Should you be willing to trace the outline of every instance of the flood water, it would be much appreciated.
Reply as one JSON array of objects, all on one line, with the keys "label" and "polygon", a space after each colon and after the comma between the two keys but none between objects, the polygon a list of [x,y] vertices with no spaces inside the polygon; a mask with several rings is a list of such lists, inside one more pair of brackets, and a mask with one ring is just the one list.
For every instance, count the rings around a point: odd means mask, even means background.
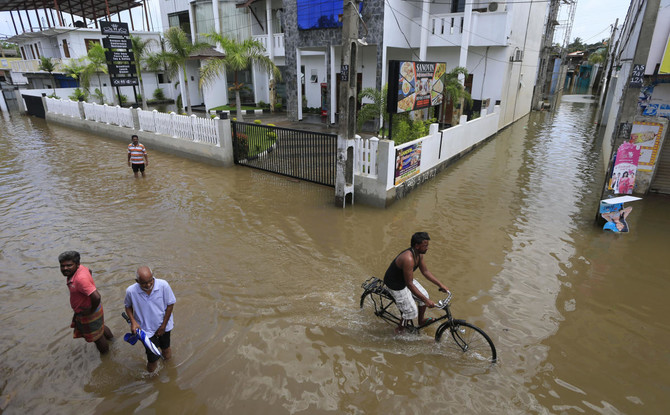
[{"label": "flood water", "polygon": [[[517,123],[385,211],[358,205],[344,209],[333,207],[333,189],[244,168],[217,168],[149,150],[148,178],[135,180],[126,163],[126,144],[47,124],[43,120],[3,113],[0,125],[0,410],[1,414],[105,413],[237,414],[414,413],[497,414],[663,414],[670,405],[669,390],[670,281],[667,263],[670,197],[650,196],[632,204],[629,235],[605,233],[593,224],[604,173],[591,103],[564,101],[555,113],[535,113]],[[370,276],[382,276],[391,259],[408,245],[412,232],[428,231],[433,239],[425,260],[432,272],[455,293],[451,311],[487,330],[498,348],[499,362],[490,368],[452,355],[432,341],[433,329],[418,336],[394,336],[393,328],[358,306],[362,282]],[[171,284],[177,298],[172,336],[173,360],[160,364],[156,375],[146,375],[144,351],[121,340],[128,327],[121,316],[125,288],[133,282],[136,267],[146,264]],[[101,358],[94,345],[72,338],[68,290],[58,268],[58,253],[72,249],[82,252],[82,264],[91,267],[104,306],[106,322],[116,336],[109,354]],[[434,285],[425,284],[433,299],[442,298]]]}]

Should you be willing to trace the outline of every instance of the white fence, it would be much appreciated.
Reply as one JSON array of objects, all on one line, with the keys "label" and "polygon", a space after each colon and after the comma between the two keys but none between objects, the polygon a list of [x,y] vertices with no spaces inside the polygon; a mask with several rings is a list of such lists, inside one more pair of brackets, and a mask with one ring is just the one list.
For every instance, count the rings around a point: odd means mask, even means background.
[{"label": "white fence", "polygon": [[378,174],[377,169],[377,154],[379,139],[375,137],[368,139],[363,139],[359,136],[356,136],[354,149],[355,153],[354,158],[354,174],[361,174],[376,178]]},{"label": "white fence", "polygon": [[79,118],[80,116],[79,107],[78,102],[74,101],[66,100],[62,100],[51,98],[46,98],[47,104],[47,111],[55,113],[69,116]]},{"label": "white fence", "polygon": [[[194,115],[188,116],[178,115],[174,113],[167,114],[156,111],[144,111],[139,109],[123,108],[119,106],[109,106],[83,102],[85,120],[89,121],[116,125],[142,131],[148,131],[201,143],[205,143],[220,146],[219,136],[216,123],[219,118],[201,118]],[[79,102],[47,98],[47,111],[79,118]],[[137,113],[137,126],[135,119],[133,112]]]}]

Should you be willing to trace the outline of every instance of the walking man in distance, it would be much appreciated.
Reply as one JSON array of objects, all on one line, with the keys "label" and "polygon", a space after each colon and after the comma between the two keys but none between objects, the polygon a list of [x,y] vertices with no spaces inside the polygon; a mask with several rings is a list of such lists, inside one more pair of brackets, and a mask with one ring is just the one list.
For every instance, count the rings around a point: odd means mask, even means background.
[{"label": "walking man in distance", "polygon": [[132,166],[133,173],[135,178],[138,178],[138,172],[141,172],[142,177],[145,177],[145,167],[148,167],[148,155],[144,145],[138,142],[138,135],[132,135],[131,139],[132,141],[128,146],[128,167]]}]

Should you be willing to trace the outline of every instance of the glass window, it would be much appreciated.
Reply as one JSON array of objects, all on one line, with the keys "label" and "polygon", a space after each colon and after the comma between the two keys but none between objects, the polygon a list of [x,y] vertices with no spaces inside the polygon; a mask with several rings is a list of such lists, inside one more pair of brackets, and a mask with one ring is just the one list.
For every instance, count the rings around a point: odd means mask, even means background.
[{"label": "glass window", "polygon": [[[335,28],[342,27],[341,16],[343,13],[343,0],[322,0],[318,1],[308,0],[297,0],[297,6],[298,28],[301,30],[305,30],[331,28]],[[363,2],[359,5],[362,9]]]},{"label": "glass window", "polygon": [[[221,22],[221,36],[232,38],[241,42],[252,37],[252,26],[251,15],[247,8],[237,8],[235,3],[225,3],[219,2],[219,14]],[[212,19],[211,14],[208,18]]]},{"label": "glass window", "polygon": [[214,23],[212,5],[211,3],[195,3],[195,20],[197,41],[202,42],[213,43],[205,35],[214,32]]},{"label": "glass window", "polygon": [[169,27],[180,27],[187,35],[190,40],[191,32],[190,23],[188,11],[173,13],[168,15],[168,19]]}]

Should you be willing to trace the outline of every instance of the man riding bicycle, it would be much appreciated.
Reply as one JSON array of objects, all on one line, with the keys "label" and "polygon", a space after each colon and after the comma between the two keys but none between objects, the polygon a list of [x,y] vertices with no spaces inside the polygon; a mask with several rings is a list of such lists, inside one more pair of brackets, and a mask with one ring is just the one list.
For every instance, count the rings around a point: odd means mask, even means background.
[{"label": "man riding bicycle", "polygon": [[435,303],[430,300],[427,292],[418,281],[414,280],[414,271],[418,268],[426,279],[438,286],[441,291],[448,291],[447,287],[434,277],[425,264],[424,256],[428,248],[430,238],[427,232],[416,232],[411,239],[411,247],[398,254],[390,264],[384,276],[384,282],[394,298],[402,317],[396,332],[401,332],[408,322],[418,317],[418,325],[420,326],[431,320],[424,318],[426,307],[435,307]]}]

